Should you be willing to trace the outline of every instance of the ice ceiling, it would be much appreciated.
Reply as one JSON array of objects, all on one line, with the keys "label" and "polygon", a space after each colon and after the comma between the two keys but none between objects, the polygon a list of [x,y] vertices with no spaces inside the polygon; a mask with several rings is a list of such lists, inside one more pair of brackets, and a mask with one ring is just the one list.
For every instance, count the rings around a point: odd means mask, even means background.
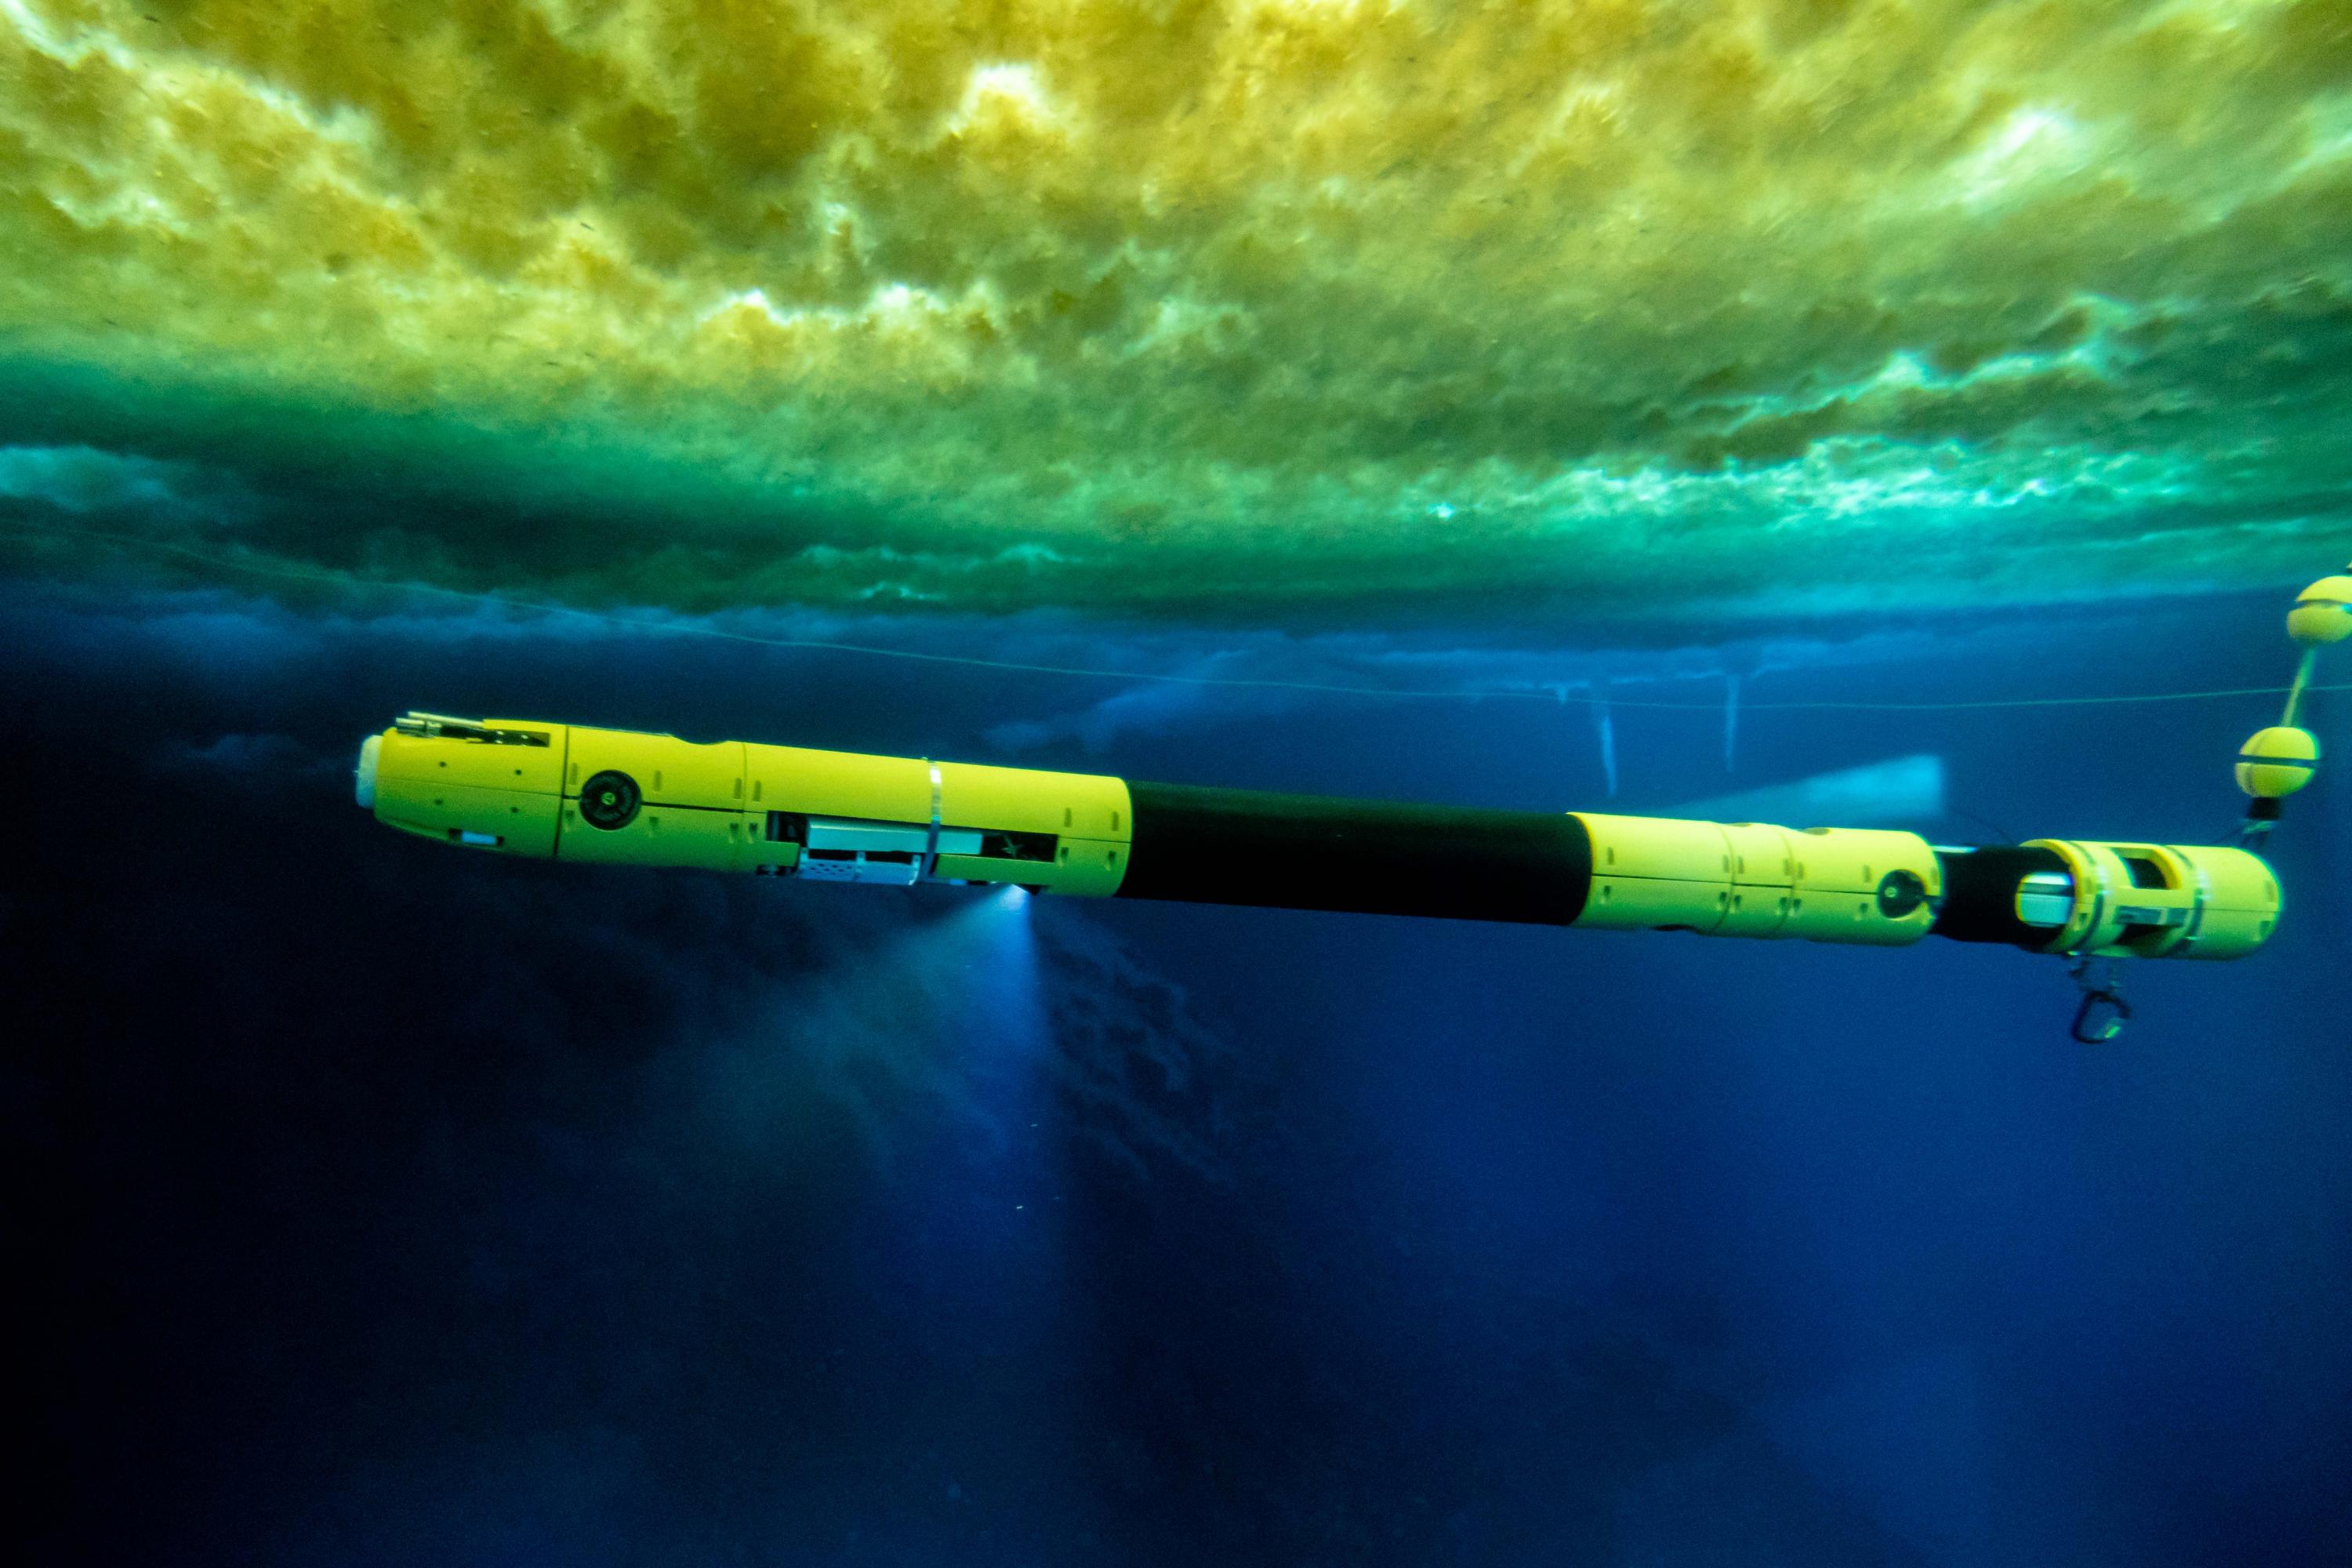
[{"label": "ice ceiling", "polygon": [[[692,608],[782,601],[1320,614],[1943,605],[2303,579],[2336,563],[2352,529],[2352,8],[2342,3],[1992,3],[1065,4],[0,0],[0,443],[136,459],[116,522],[325,569]],[[138,506],[176,481],[195,503]]]}]

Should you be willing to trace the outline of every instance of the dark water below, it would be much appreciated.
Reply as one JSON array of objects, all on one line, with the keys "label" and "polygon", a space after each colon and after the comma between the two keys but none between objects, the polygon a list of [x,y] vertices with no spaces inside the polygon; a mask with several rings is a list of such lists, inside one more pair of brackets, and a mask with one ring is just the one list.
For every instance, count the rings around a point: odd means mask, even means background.
[{"label": "dark water below", "polygon": [[[2340,774],[2300,800],[2277,845],[2291,918],[2271,949],[2237,966],[2145,965],[2132,1032],[2097,1050],[2064,1039],[2073,995],[2055,962],[1934,942],[1901,953],[1192,907],[1062,903],[510,864],[398,839],[351,807],[346,767],[356,737],[409,706],[1080,768],[1182,782],[1561,809],[1610,804],[1581,708],[1169,693],[558,628],[293,615],[223,598],[105,602],[9,587],[0,666],[20,814],[0,917],[29,1358],[38,1560],[385,1563],[2319,1563],[2352,1549],[2352,1064],[2343,978],[2352,940],[2352,790]],[[1902,754],[1941,754],[1958,810],[1930,836],[2219,837],[2239,809],[2226,763],[2271,699],[2159,706],[1885,714],[1750,710],[1729,776],[1717,714],[1620,710],[1623,809],[1642,810]],[[1980,698],[2277,684],[2289,662],[2268,599],[1883,632],[1883,648],[1753,679],[1750,698]],[[2317,725],[2348,755],[2342,700]]]}]

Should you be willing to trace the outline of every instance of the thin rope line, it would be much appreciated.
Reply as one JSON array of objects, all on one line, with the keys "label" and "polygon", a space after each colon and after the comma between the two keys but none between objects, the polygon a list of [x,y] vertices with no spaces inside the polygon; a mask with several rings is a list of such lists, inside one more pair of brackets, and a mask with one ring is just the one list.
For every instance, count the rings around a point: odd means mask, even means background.
[{"label": "thin rope line", "polygon": [[[172,542],[85,530],[11,526],[8,532],[94,540],[167,552],[222,569],[278,579],[316,583],[345,589],[366,588],[425,594],[544,616],[569,616],[637,631],[704,637],[774,648],[835,652],[1025,673],[1227,689],[1271,689],[1406,700],[1475,700],[1604,701],[1612,707],[1657,710],[1717,712],[1724,704],[1633,699],[1595,694],[1571,699],[1564,689],[1418,689],[1240,677],[1224,678],[1056,665],[920,651],[825,639],[768,637],[699,624],[667,621],[520,599],[497,594],[411,582],[384,582],[320,570],[244,561]],[[2281,695],[2294,689],[2286,685],[2158,693],[1937,701],[1792,700],[1739,703],[1742,710],[1949,711],[2150,704]],[[2352,690],[2352,683],[2308,683],[2299,688],[2305,693]]]}]

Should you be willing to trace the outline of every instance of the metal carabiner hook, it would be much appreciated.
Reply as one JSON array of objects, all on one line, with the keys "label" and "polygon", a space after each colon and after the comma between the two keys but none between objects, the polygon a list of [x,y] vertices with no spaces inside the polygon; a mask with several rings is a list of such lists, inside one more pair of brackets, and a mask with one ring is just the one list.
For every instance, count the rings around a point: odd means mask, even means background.
[{"label": "metal carabiner hook", "polygon": [[2083,999],[2069,1030],[2074,1041],[2088,1045],[2107,1043],[2118,1036],[2132,1015],[2132,1009],[2122,994],[2120,970],[2103,983],[2095,977],[2092,960],[2079,957],[2068,965],[2068,972],[2083,994]]},{"label": "metal carabiner hook", "polygon": [[2111,991],[2100,989],[2087,992],[2074,1019],[2071,1031],[2074,1039],[2082,1044],[2102,1044],[2113,1040],[2122,1030],[2133,1010],[2124,998]]}]

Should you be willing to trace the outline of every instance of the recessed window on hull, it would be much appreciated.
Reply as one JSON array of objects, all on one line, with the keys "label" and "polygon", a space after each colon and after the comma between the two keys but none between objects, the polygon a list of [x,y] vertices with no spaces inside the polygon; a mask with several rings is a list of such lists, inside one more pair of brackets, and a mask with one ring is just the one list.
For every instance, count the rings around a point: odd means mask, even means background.
[{"label": "recessed window on hull", "polygon": [[1058,838],[1056,835],[1004,831],[986,831],[979,836],[978,854],[987,858],[1051,863],[1055,858]]}]

